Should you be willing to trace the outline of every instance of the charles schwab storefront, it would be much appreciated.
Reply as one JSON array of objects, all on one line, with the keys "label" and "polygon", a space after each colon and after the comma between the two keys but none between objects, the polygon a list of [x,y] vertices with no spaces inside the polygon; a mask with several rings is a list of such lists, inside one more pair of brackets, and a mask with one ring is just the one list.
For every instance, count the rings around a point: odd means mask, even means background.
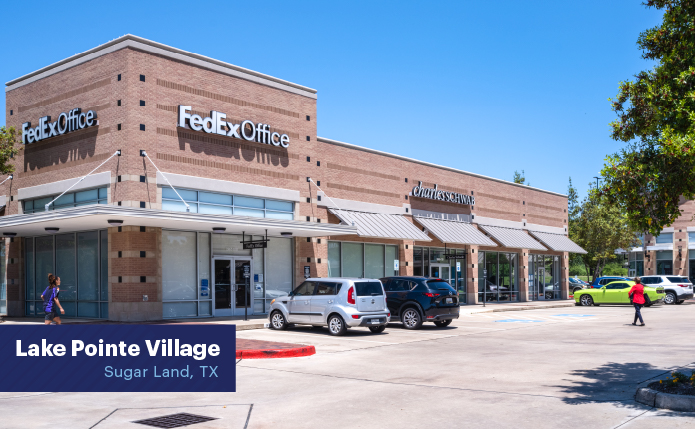
[{"label": "charles schwab storefront", "polygon": [[273,298],[287,294],[307,276],[382,277],[395,274],[435,276],[447,279],[458,289],[462,304],[567,298],[567,256],[569,251],[583,251],[567,239],[566,196],[316,136],[316,90],[131,35],[127,35],[6,83],[7,123],[22,132],[23,151],[13,161],[17,172],[0,184],[0,232],[5,238],[1,260],[0,312],[15,316],[42,315],[40,299],[49,272],[61,277],[61,300],[68,316],[120,320],[144,320],[264,314]]}]

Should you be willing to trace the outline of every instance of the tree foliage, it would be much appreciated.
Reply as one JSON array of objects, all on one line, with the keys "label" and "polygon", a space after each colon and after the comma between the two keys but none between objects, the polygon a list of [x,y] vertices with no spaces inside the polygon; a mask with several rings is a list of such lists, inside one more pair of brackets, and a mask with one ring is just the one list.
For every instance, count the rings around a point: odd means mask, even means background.
[{"label": "tree foliage", "polygon": [[529,186],[531,185],[528,183],[526,183],[525,172],[523,169],[520,174],[519,172],[515,170],[513,178],[513,182],[519,184],[527,184],[525,185]]},{"label": "tree foliage", "polygon": [[10,163],[11,159],[18,154],[21,149],[19,136],[14,127],[7,128],[3,125],[0,129],[0,174],[9,174],[15,171],[14,165]]},{"label": "tree foliage", "polygon": [[569,227],[570,238],[589,253],[581,255],[581,259],[587,268],[587,272],[595,278],[601,276],[606,265],[616,259],[615,250],[620,248],[625,249],[635,246],[638,242],[637,235],[627,222],[627,217],[617,205],[611,203],[606,196],[601,194],[598,190],[592,188],[587,196],[575,210],[573,223]]},{"label": "tree foliage", "polygon": [[656,235],[680,216],[679,203],[681,197],[691,199],[695,197],[695,0],[648,0],[643,5],[664,11],[662,24],[641,33],[637,43],[644,59],[657,61],[655,68],[637,74],[634,81],[620,82],[618,97],[610,100],[618,118],[611,123],[613,139],[629,143],[627,147],[615,154],[608,156],[602,174],[605,179],[602,192],[612,204],[617,204],[626,214],[627,220],[635,230],[649,232]]}]

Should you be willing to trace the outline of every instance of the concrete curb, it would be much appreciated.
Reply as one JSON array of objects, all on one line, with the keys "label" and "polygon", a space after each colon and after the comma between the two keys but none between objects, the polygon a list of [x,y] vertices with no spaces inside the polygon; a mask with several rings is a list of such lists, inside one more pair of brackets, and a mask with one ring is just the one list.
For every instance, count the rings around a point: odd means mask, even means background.
[{"label": "concrete curb", "polygon": [[235,325],[236,327],[236,331],[248,330],[257,329],[262,329],[269,326],[267,325],[270,325],[266,322],[263,323],[248,324],[242,325]]},{"label": "concrete curb", "polygon": [[635,396],[635,400],[640,403],[648,406],[676,411],[691,412],[695,412],[695,396],[670,394],[656,391],[656,390],[643,387],[637,389]]},{"label": "concrete curb", "polygon": [[257,359],[280,358],[300,357],[314,355],[316,352],[314,346],[304,346],[285,349],[258,349],[236,350],[236,359]]}]

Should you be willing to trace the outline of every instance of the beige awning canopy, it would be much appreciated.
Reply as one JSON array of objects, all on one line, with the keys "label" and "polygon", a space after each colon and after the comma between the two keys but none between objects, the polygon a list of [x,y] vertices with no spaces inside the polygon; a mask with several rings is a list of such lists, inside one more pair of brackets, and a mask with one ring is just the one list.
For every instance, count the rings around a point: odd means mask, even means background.
[{"label": "beige awning canopy", "polygon": [[414,217],[414,219],[439,240],[444,243],[490,246],[496,246],[496,244],[471,224],[470,223],[446,220],[422,217]]},{"label": "beige awning canopy", "polygon": [[362,237],[369,237],[404,240],[427,241],[432,241],[429,237],[412,223],[403,216],[395,214],[382,214],[333,209],[328,210],[340,219],[344,224],[356,227],[358,235]]},{"label": "beige awning canopy", "polygon": [[571,240],[566,236],[561,234],[556,234],[529,230],[529,233],[540,241],[551,250],[556,251],[585,254],[588,252],[582,248]]},{"label": "beige awning canopy", "polygon": [[544,246],[524,231],[522,229],[483,225],[478,225],[495,240],[499,242],[503,247],[534,250],[547,250]]}]

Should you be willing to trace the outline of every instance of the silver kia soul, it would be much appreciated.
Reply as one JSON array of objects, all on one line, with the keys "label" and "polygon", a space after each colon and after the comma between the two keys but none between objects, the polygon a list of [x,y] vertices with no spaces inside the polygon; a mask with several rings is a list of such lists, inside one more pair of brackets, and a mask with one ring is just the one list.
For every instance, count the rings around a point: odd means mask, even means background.
[{"label": "silver kia soul", "polygon": [[374,333],[383,332],[390,317],[390,313],[386,304],[386,297],[382,283],[377,279],[355,278],[309,278],[286,296],[277,298],[272,301],[269,313],[270,327],[277,330],[282,330],[287,328],[289,324],[304,324],[318,326],[327,326],[331,335],[342,335],[351,327],[367,327]]}]

